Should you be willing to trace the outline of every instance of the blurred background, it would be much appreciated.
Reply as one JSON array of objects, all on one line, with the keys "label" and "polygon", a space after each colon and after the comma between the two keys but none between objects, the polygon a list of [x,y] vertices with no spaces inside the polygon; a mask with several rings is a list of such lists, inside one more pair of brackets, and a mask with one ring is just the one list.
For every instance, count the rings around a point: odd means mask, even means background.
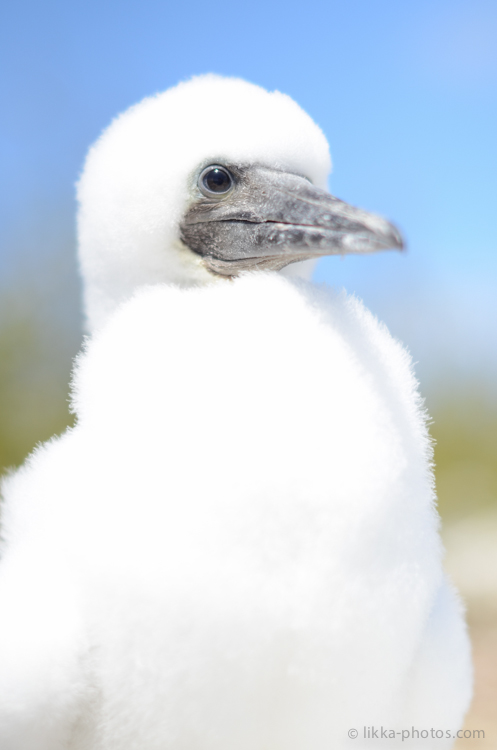
[{"label": "blurred background", "polygon": [[[476,663],[476,694],[465,728],[486,730],[486,740],[461,740],[458,747],[497,748],[497,5],[496,0],[305,0],[253,0],[249,2],[156,0],[43,0],[3,0],[0,9],[0,63],[2,112],[0,130],[0,471],[19,464],[36,443],[64,429],[69,422],[67,398],[71,361],[81,342],[80,289],[75,258],[74,187],[88,147],[115,115],[137,101],[193,75],[209,71],[243,78],[290,94],[318,122],[330,141],[334,167],[329,189],[340,198],[393,219],[407,237],[408,253],[322,259],[316,269],[315,280],[354,291],[411,350],[423,394],[433,419],[437,481],[449,569],[466,602]],[[199,112],[197,116],[229,118],[229,102],[224,112]]]}]

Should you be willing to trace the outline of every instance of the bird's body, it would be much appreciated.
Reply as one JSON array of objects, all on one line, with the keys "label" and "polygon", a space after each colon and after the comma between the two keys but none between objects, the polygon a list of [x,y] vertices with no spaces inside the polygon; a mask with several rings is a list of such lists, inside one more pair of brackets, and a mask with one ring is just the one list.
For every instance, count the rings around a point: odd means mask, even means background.
[{"label": "bird's body", "polygon": [[[105,296],[105,278],[93,255],[85,266],[96,271],[88,309],[96,331],[77,363],[74,381],[75,428],[38,449],[21,469],[5,482],[3,519],[4,550],[0,573],[0,748],[9,750],[300,750],[368,746],[364,726],[396,731],[433,729],[456,733],[471,693],[467,636],[458,603],[443,574],[425,417],[406,352],[356,299],[269,271],[200,283],[205,270],[195,258],[191,284],[165,278],[132,292]],[[422,747],[451,747],[450,737],[429,742],[423,736]],[[153,261],[140,277],[150,283]],[[220,151],[204,155],[219,163]],[[388,748],[402,741],[388,736]]]}]

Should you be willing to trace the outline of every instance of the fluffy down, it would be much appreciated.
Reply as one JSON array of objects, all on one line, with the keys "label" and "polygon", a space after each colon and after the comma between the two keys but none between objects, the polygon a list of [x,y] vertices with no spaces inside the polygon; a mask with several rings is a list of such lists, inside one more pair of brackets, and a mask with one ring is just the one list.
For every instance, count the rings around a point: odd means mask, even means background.
[{"label": "fluffy down", "polygon": [[[7,750],[315,750],[369,747],[361,738],[364,726],[458,730],[472,691],[469,646],[459,605],[443,574],[431,468],[431,446],[407,353],[356,299],[274,275],[257,274],[228,283],[188,289],[160,285],[143,290],[117,311],[79,359],[73,384],[77,426],[37,450],[22,469],[4,483],[4,558],[0,574],[0,748]],[[410,747],[450,748],[453,741],[410,740]],[[374,743],[391,748],[402,744],[400,739]],[[358,739],[347,738],[349,728],[358,728]]]},{"label": "fluffy down", "polygon": [[118,117],[90,150],[78,188],[79,211],[78,224],[80,266],[85,283],[84,290],[88,330],[94,330],[102,325],[118,303],[126,299],[144,283],[171,282],[183,286],[213,282],[213,277],[196,257],[178,242],[178,225],[191,200],[191,175],[198,168],[214,163],[258,164],[303,175],[317,186],[325,188],[331,165],[327,141],[318,126],[291,98],[279,92],[270,92],[241,80],[210,75],[200,76],[141,102]]}]

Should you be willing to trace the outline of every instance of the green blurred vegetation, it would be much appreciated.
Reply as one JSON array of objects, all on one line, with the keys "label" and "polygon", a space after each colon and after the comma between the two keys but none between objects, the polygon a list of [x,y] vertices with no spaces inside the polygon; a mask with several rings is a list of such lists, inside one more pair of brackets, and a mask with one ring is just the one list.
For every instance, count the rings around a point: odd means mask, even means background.
[{"label": "green blurred vegetation", "polygon": [[489,387],[481,383],[466,383],[450,389],[448,394],[431,397],[432,405],[430,409],[433,420],[430,431],[436,441],[435,450],[436,478],[440,512],[443,518],[453,520],[473,513],[497,508],[497,400]]},{"label": "green blurred vegetation", "polygon": [[20,268],[17,278],[4,279],[0,289],[0,474],[9,468],[20,464],[35,445],[64,430],[72,419],[68,409],[68,386],[72,360],[80,345],[79,305],[79,287],[72,257],[63,249],[49,258],[43,258],[43,269],[38,268],[35,261],[27,258]]},{"label": "green blurred vegetation", "polygon": [[2,311],[4,315],[0,325],[0,472],[8,467],[20,464],[36,443],[64,430],[70,422],[67,400],[67,378],[70,370],[55,347],[49,345],[45,351],[43,345],[48,343],[32,317],[17,310],[5,315],[5,303]]}]

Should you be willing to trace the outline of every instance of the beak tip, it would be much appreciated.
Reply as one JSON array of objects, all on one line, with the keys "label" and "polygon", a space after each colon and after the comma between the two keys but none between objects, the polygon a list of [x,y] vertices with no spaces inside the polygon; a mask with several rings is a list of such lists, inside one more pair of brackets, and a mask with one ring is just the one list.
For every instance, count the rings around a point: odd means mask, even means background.
[{"label": "beak tip", "polygon": [[406,244],[402,234],[395,226],[391,225],[391,230],[388,247],[392,249],[396,249],[402,252],[406,252]]}]

